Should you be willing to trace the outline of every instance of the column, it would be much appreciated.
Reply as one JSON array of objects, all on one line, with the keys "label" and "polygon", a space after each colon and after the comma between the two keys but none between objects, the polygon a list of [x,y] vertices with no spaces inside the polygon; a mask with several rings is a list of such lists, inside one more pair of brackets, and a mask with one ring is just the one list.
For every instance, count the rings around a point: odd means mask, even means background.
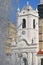
[{"label": "column", "polygon": [[28,55],[28,59],[27,57],[28,61],[28,65],[32,64],[31,63],[31,59],[30,56],[31,56],[29,51]]},{"label": "column", "polygon": [[36,53],[33,53],[33,65],[38,65],[38,61]]}]

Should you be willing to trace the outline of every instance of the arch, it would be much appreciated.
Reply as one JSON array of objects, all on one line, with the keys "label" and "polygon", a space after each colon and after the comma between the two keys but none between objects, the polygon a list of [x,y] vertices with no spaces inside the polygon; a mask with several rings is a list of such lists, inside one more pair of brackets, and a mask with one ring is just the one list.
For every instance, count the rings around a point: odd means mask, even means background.
[{"label": "arch", "polygon": [[35,30],[35,19],[33,19],[33,27]]}]

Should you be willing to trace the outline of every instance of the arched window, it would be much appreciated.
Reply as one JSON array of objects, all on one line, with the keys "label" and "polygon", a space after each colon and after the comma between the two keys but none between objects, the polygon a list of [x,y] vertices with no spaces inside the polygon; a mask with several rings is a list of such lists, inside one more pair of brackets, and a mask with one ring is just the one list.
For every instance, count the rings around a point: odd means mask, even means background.
[{"label": "arched window", "polygon": [[33,27],[35,30],[35,19],[33,19]]},{"label": "arched window", "polygon": [[23,57],[24,65],[28,65],[27,60],[28,59],[24,58]]},{"label": "arched window", "polygon": [[26,21],[27,20],[23,19],[22,26],[22,28],[26,28]]}]

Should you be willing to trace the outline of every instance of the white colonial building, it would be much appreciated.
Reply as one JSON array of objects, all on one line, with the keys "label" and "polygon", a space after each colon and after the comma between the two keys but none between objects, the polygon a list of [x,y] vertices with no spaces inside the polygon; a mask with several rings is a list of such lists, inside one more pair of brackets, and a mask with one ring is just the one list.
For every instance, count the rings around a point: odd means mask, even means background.
[{"label": "white colonial building", "polygon": [[18,7],[17,14],[17,43],[14,49],[14,55],[15,57],[14,58],[15,62],[14,60],[14,65],[38,65],[37,62],[38,62],[37,59],[37,55],[38,49],[39,43],[38,45],[39,41],[39,35],[38,22],[39,17],[38,16],[38,11],[37,10],[35,11],[28,3],[27,1],[27,4],[23,7],[21,11],[20,10]]}]

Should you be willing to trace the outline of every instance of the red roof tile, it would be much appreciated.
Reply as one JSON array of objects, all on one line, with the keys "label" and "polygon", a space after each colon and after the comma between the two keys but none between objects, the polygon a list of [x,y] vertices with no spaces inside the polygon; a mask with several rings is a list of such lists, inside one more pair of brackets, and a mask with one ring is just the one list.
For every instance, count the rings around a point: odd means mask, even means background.
[{"label": "red roof tile", "polygon": [[43,54],[43,51],[38,51],[37,54]]}]

